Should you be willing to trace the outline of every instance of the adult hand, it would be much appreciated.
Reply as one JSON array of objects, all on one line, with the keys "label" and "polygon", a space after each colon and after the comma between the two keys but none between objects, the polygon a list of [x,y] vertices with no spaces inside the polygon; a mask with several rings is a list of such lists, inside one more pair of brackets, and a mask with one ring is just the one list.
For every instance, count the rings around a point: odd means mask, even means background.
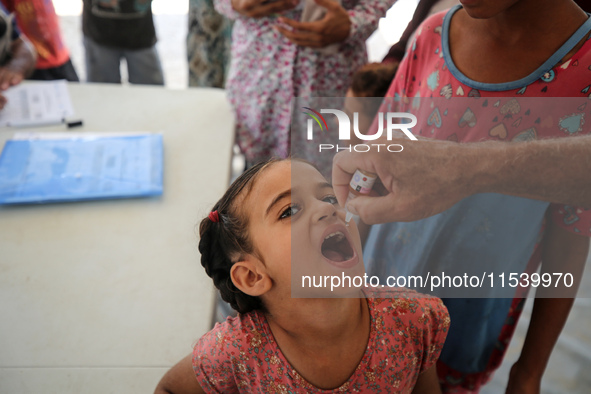
[{"label": "adult hand", "polygon": [[231,0],[233,9],[244,16],[252,18],[259,18],[268,16],[276,13],[280,13],[294,8],[299,2],[299,0]]},{"label": "adult hand", "polygon": [[[358,196],[347,205],[350,211],[359,215],[365,223],[372,224],[399,221],[413,221],[434,215],[447,209],[463,198],[473,194],[470,169],[474,168],[479,156],[470,149],[457,149],[459,144],[452,142],[428,140],[411,141],[406,138],[389,140],[375,140],[372,144],[383,144],[379,152],[374,148],[368,152],[355,152],[341,151],[334,157],[332,178],[334,190],[340,204],[344,206],[348,193],[349,183],[354,172],[359,169],[377,174],[383,186],[374,186],[374,190],[379,193],[379,197]],[[385,148],[391,144],[399,144],[403,146],[402,152],[390,152]]]},{"label": "adult hand", "polygon": [[287,38],[293,43],[297,45],[316,48],[320,48],[346,40],[350,36],[351,23],[348,12],[337,2],[333,0],[315,0],[316,4],[327,9],[325,16],[321,20],[310,22],[301,22],[286,18],[279,18],[279,21],[291,27],[291,31],[279,25],[274,26],[275,29]]},{"label": "adult hand", "polygon": [[0,91],[4,91],[10,87],[19,84],[24,78],[24,74],[20,67],[12,67],[8,65],[0,68]]},{"label": "adult hand", "polygon": [[12,86],[19,84],[25,77],[30,75],[34,71],[37,55],[33,46],[23,35],[12,42],[11,47],[11,56],[9,61],[0,68],[0,91],[4,91]]},{"label": "adult hand", "polygon": [[541,384],[540,379],[536,377],[532,374],[522,370],[518,362],[512,366],[509,377],[509,379],[505,393],[506,394],[539,394]]}]

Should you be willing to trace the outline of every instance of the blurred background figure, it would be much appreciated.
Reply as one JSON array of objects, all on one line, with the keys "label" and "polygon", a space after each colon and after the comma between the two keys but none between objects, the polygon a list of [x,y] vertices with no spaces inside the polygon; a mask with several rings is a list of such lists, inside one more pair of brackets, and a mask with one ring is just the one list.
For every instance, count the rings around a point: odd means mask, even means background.
[{"label": "blurred background figure", "polygon": [[51,0],[0,0],[9,12],[13,13],[20,30],[29,40],[33,44],[38,55],[34,73],[27,79],[40,80],[51,80],[64,79],[78,83],[79,79],[71,61],[69,51],[62,38],[58,18]]},{"label": "blurred background figure", "polygon": [[419,0],[411,21],[408,24],[399,41],[390,48],[383,60],[383,62],[390,63],[399,63],[405,55],[408,43],[414,35],[415,31],[426,18],[426,17],[435,13],[451,7],[459,3],[459,0]]},{"label": "blurred background figure", "polygon": [[152,0],[84,0],[82,26],[84,37],[87,82],[121,83],[120,65],[122,60],[126,60],[130,84],[139,84],[164,85],[163,73],[159,57],[155,46],[157,39],[151,9]]},{"label": "blurred background figure", "polygon": [[[236,115],[236,140],[246,159],[247,167],[274,156],[285,157],[289,154],[292,142],[290,138],[292,97],[344,97],[349,86],[353,72],[367,62],[366,39],[377,29],[379,20],[393,4],[395,0],[344,0],[340,2],[332,0],[316,0],[315,4],[327,11],[319,20],[301,22],[304,2],[292,0],[215,0],[215,6],[218,11],[234,21],[232,37],[232,63],[226,85],[227,94]],[[323,50],[329,47],[337,49],[331,53]]]},{"label": "blurred background figure", "polygon": [[0,2],[0,109],[4,108],[7,99],[1,93],[10,87],[16,85],[33,72],[36,60],[36,53],[27,39],[21,35],[12,16],[8,14],[4,7]]},{"label": "blurred background figure", "polygon": [[189,11],[187,45],[187,50],[189,77],[189,86],[211,87],[224,88],[226,71],[229,66],[231,41],[231,21],[216,11],[213,4],[213,0],[189,0]]}]

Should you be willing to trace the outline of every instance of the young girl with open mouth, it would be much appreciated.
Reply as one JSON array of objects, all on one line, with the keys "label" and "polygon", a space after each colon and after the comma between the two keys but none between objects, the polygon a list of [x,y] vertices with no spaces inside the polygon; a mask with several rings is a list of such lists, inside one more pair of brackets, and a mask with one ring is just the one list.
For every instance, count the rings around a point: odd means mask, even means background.
[{"label": "young girl with open mouth", "polygon": [[223,297],[240,314],[217,325],[198,341],[193,352],[167,372],[156,389],[156,393],[344,393],[348,392],[403,393],[440,393],[434,366],[444,342],[449,325],[448,313],[439,299],[400,289],[378,290],[344,286],[327,296],[328,289],[314,289],[300,298],[293,298],[291,289],[301,285],[301,275],[338,276],[362,276],[364,272],[359,234],[355,225],[345,226],[345,212],[338,204],[331,186],[312,165],[298,160],[274,160],[253,166],[238,178],[201,223],[199,248],[202,264]]}]

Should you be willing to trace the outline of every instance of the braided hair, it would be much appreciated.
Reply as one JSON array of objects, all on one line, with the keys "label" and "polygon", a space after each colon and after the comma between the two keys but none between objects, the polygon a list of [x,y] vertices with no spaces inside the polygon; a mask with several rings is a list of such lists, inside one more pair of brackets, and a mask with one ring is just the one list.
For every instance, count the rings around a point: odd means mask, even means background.
[{"label": "braided hair", "polygon": [[212,212],[217,214],[204,218],[201,222],[199,228],[200,239],[199,244],[199,250],[201,254],[201,263],[208,276],[212,278],[215,286],[220,292],[222,299],[230,304],[238,313],[245,313],[255,310],[265,310],[260,298],[248,295],[239,290],[233,283],[230,276],[230,271],[233,264],[248,254],[252,254],[254,249],[248,234],[248,218],[239,208],[239,201],[243,201],[252,188],[254,182],[260,174],[267,168],[280,160],[271,158],[248,169],[235,180],[223,196],[213,207]]}]

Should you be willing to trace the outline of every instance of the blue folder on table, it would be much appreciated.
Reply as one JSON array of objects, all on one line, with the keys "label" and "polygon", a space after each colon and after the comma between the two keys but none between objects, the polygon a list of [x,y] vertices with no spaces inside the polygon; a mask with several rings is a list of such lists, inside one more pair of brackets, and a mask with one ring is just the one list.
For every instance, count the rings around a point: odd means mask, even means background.
[{"label": "blue folder on table", "polygon": [[162,134],[139,134],[137,135],[78,137],[63,139],[49,139],[11,140],[7,141],[0,156],[0,204],[46,203],[50,202],[138,197],[160,195],[163,188],[163,155]]}]

